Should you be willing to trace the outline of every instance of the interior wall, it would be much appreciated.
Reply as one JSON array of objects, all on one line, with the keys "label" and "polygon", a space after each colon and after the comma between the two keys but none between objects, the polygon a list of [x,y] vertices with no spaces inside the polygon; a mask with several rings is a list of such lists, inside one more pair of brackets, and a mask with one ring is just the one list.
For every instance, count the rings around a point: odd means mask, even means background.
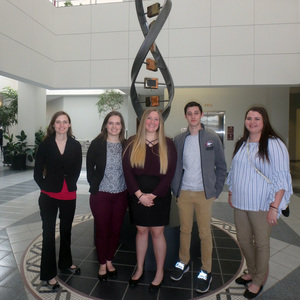
[{"label": "interior wall", "polygon": [[46,104],[46,124],[48,125],[50,123],[51,119],[55,112],[59,111],[64,110],[64,101],[63,97],[61,97],[54,100],[50,101],[49,100]]},{"label": "interior wall", "polygon": [[[84,96],[65,96],[55,100],[47,102],[47,119],[49,123],[53,114],[57,111],[62,110],[68,113],[71,119],[73,133],[76,139],[83,141],[91,141],[100,133],[103,121],[105,116],[99,116],[98,110],[96,104],[99,99],[97,95],[86,95]],[[123,116],[126,128],[128,128],[128,102],[127,97],[124,96],[124,100],[123,104],[119,110],[118,110]]]},{"label": "interior wall", "polygon": [[4,87],[10,87],[14,89],[14,90],[18,90],[18,82],[19,81],[15,80],[2,76],[0,76],[0,93]]},{"label": "interior wall", "polygon": [[295,158],[298,162],[300,159],[300,108],[297,108],[296,113],[296,117],[297,115],[296,120],[297,120],[296,123],[296,154]]},{"label": "interior wall", "polygon": [[[249,87],[239,88],[234,88],[213,88],[183,89],[176,89],[171,111],[165,125],[166,133],[168,136],[173,137],[181,132],[181,128],[187,128],[187,123],[184,116],[184,108],[185,104],[192,100],[198,101],[202,106],[204,111],[225,111],[225,140],[224,144],[225,156],[228,167],[230,164],[235,142],[242,136],[245,113],[247,109],[254,105],[263,105],[267,110],[273,127],[284,139],[287,145],[288,138],[289,118],[289,88],[285,87]],[[228,126],[233,126],[234,130],[234,136],[233,140],[227,140],[227,132]]]},{"label": "interior wall", "polygon": [[[166,135],[172,138],[180,132],[182,128],[186,128],[187,124],[185,119],[183,110],[186,103],[192,100],[198,101],[202,106],[204,111],[225,111],[225,139],[224,146],[226,162],[229,168],[233,151],[234,145],[238,138],[242,136],[243,132],[244,116],[247,109],[254,105],[263,105],[267,110],[273,127],[283,138],[288,146],[289,116],[289,87],[236,87],[234,88],[209,88],[187,89],[176,89],[174,98],[170,114],[165,124]],[[91,140],[99,134],[103,121],[103,117],[99,118],[96,105],[97,100],[97,96],[66,96],[61,98],[47,103],[47,118],[49,123],[51,116],[58,110],[65,110],[70,116],[72,120],[72,126],[74,135],[80,140]],[[126,126],[127,135],[130,136],[136,133],[136,116],[129,97],[126,98],[120,112],[123,114]],[[228,126],[233,126],[234,130],[234,136],[233,140],[227,140],[227,130]]]},{"label": "interior wall", "polygon": [[[185,119],[183,110],[186,103],[192,100],[198,101],[202,106],[204,111],[225,111],[225,141],[224,143],[225,155],[228,166],[230,165],[234,145],[237,139],[242,136],[243,131],[244,115],[246,111],[250,106],[257,105],[263,105],[267,110],[273,127],[283,138],[286,144],[289,145],[290,156],[291,160],[299,159],[299,126],[299,120],[296,115],[297,107],[300,109],[300,101],[291,101],[291,108],[289,108],[289,87],[224,87],[220,88],[175,89],[175,94],[170,114],[165,124],[166,135],[172,138],[180,132],[182,128],[186,128],[187,124]],[[47,114],[46,119],[46,124],[48,125],[53,114],[60,110],[64,110],[71,116],[73,132],[77,139],[85,141],[90,141],[99,134],[104,117],[99,117],[98,111],[96,105],[98,100],[97,96],[88,95],[84,96],[66,96],[47,102],[46,107]],[[120,110],[124,118],[127,137],[136,133],[136,116],[129,96],[124,96],[124,102]],[[227,140],[227,132],[228,126],[234,127],[234,135],[233,140]],[[293,151],[297,146],[297,151]],[[164,95],[167,96],[167,90]],[[287,138],[290,134],[291,138]]]},{"label": "interior wall", "polygon": [[299,129],[300,123],[300,118],[299,114],[300,106],[300,94],[298,89],[291,89],[290,101],[289,124],[289,149],[290,159],[293,160],[300,160],[300,127]]},{"label": "interior wall", "polygon": [[18,131],[24,130],[27,136],[27,140],[28,145],[35,145],[35,132],[41,129],[45,130],[46,124],[46,91],[45,89],[34,86],[21,82],[19,82],[18,87],[18,123],[17,125]]},{"label": "interior wall", "polygon": [[[181,129],[187,127],[183,112],[184,105],[191,100],[199,101],[202,106],[204,111],[225,111],[225,144],[224,142],[226,160],[228,164],[230,163],[234,145],[237,139],[242,135],[245,111],[252,105],[262,105],[266,107],[273,127],[282,137],[288,146],[291,160],[300,159],[300,150],[296,143],[299,143],[299,121],[296,115],[297,108],[300,108],[300,94],[294,93],[290,94],[289,87],[224,87],[222,88],[199,88],[189,89],[179,88],[175,89],[175,94],[170,114],[165,124],[166,134],[172,138],[177,134],[181,132]],[[99,117],[96,105],[98,100],[97,96],[88,96],[66,96],[47,102],[47,116],[46,124],[49,124],[51,118],[54,113],[59,110],[64,110],[71,115],[73,130],[76,137],[81,140],[92,140],[100,131],[104,117]],[[125,121],[127,137],[136,133],[136,116],[129,96],[124,96],[124,102],[120,111],[123,115]],[[234,140],[227,140],[227,132],[228,126],[233,126],[234,130]],[[167,98],[167,91],[165,91],[165,97]]]},{"label": "interior wall", "polygon": [[[172,9],[168,19],[156,40],[159,49],[169,68],[177,87],[256,85],[285,85],[300,84],[299,63],[299,1],[295,0],[246,0],[242,1],[234,0],[219,1],[215,0],[187,0],[173,1]],[[0,42],[1,46],[0,67],[0,74],[26,82],[52,89],[75,88],[128,88],[131,83],[130,73],[133,61],[144,39],[137,19],[134,1],[56,8],[49,1],[31,0],[1,0],[0,5]],[[140,78],[144,78],[146,68],[141,68]],[[145,7],[153,2],[145,0]]]}]

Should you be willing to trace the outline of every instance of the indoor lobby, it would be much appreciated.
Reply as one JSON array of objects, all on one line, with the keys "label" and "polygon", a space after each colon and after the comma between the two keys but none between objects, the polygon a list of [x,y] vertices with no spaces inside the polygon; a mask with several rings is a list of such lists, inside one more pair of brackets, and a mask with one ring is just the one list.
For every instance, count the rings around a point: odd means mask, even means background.
[{"label": "indoor lobby", "polygon": [[[129,288],[128,280],[134,272],[136,264],[134,236],[135,232],[126,215],[123,224],[120,242],[114,260],[114,264],[118,271],[117,277],[104,283],[97,279],[98,266],[94,243],[94,237],[93,218],[90,210],[88,186],[84,164],[78,183],[78,192],[76,212],[72,232],[72,251],[74,263],[80,266],[82,274],[78,275],[58,272],[60,288],[57,293],[50,292],[39,279],[39,268],[41,248],[41,223],[38,206],[39,189],[33,179],[33,171],[31,167],[21,171],[15,171],[1,164],[0,169],[0,294],[0,298],[4,300],[51,299],[97,299],[118,300],[151,299],[162,300],[171,299],[175,300],[196,299],[245,299],[243,295],[244,288],[235,284],[234,279],[245,271],[246,267],[236,239],[233,217],[233,212],[227,202],[226,184],[219,198],[214,203],[211,223],[213,235],[213,280],[209,292],[202,295],[195,292],[193,288],[200,265],[199,241],[196,225],[193,230],[191,250],[192,261],[190,270],[178,283],[169,279],[170,270],[176,261],[178,253],[178,219],[175,201],[172,202],[171,217],[170,225],[165,229],[168,251],[165,266],[165,277],[161,288],[157,294],[148,293],[148,287],[154,275],[153,266],[153,253],[147,253],[145,264],[145,275],[139,285],[135,288]],[[300,201],[300,163],[291,163],[291,169],[294,193],[291,198],[290,207],[291,214],[288,218],[281,216],[278,225],[272,229],[271,240],[271,255],[269,269],[269,276],[262,292],[257,299],[277,300],[286,299],[299,299],[300,295],[299,283],[300,279]]]},{"label": "indoor lobby", "polygon": [[[96,89],[117,89],[123,92],[124,102],[120,110],[125,120],[127,138],[135,133],[138,121],[131,94],[132,88],[139,85],[140,103],[144,109],[150,96],[161,97],[160,110],[166,109],[165,102],[173,105],[165,125],[166,134],[172,138],[187,128],[183,112],[184,105],[191,100],[199,101],[207,113],[222,116],[222,130],[226,162],[229,169],[235,142],[243,133],[244,114],[251,104],[265,106],[275,130],[283,137],[289,151],[294,194],[290,198],[290,217],[281,216],[271,233],[271,247],[268,279],[257,299],[270,300],[300,300],[300,115],[300,53],[299,48],[300,0],[173,0],[169,18],[158,31],[158,22],[148,17],[149,25],[139,23],[135,0],[91,0],[73,1],[76,5],[67,7],[62,0],[0,0],[1,17],[0,22],[0,75],[18,82],[18,124],[10,129],[14,136],[24,129],[28,137],[28,144],[33,146],[36,130],[45,129],[55,111],[65,110],[71,116],[73,133],[80,142],[89,142],[99,134],[103,117],[99,117],[96,105],[99,94],[61,94],[62,90],[90,91]],[[81,268],[81,274],[58,272],[57,276],[60,286],[57,292],[51,292],[39,278],[42,238],[42,226],[38,202],[40,191],[33,178],[33,162],[25,170],[17,171],[2,163],[3,159],[0,152],[0,300],[83,300],[87,299],[112,300],[179,300],[198,299],[221,300],[243,300],[245,287],[235,284],[235,279],[248,270],[237,240],[232,208],[228,204],[228,188],[226,184],[219,198],[214,201],[211,222],[213,245],[212,283],[208,293],[198,294],[195,290],[196,278],[200,268],[201,254],[197,227],[194,222],[192,238],[190,269],[179,282],[170,281],[170,272],[178,258],[179,238],[179,218],[175,199],[172,200],[170,225],[165,228],[167,247],[164,281],[158,293],[148,293],[148,287],[154,276],[154,256],[150,246],[146,256],[144,276],[137,287],[131,288],[128,283],[136,268],[135,229],[126,213],[122,227],[120,240],[113,263],[119,274],[103,283],[98,280],[99,265],[94,244],[94,223],[89,203],[89,187],[86,177],[85,150],[82,169],[78,183],[76,211],[72,229],[72,248],[73,262]],[[149,70],[145,62],[137,58],[140,49],[150,51],[150,47],[159,60],[158,72]],[[152,25],[158,35],[144,47],[145,29]],[[145,84],[154,77],[160,94],[156,93]],[[57,251],[59,243],[59,218],[57,218]],[[9,84],[3,83],[0,77],[0,90]],[[48,95],[49,91],[60,91],[58,95]],[[133,68],[139,76],[132,80]],[[166,65],[170,72],[166,79]],[[145,8],[152,1],[146,0]],[[136,61],[144,68],[138,68]]]}]

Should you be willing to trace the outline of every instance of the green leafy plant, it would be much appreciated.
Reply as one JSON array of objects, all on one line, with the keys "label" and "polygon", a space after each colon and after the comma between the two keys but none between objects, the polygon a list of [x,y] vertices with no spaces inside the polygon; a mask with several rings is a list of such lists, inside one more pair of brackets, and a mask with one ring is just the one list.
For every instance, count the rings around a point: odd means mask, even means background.
[{"label": "green leafy plant", "polygon": [[6,164],[10,164],[11,166],[10,168],[14,170],[19,170],[26,169],[26,162],[27,154],[29,153],[30,149],[31,148],[27,148],[27,136],[24,131],[23,129],[18,136],[17,134],[15,137],[17,141],[14,141],[14,137],[13,134],[9,135],[4,134],[4,138],[8,140],[7,144],[4,148],[4,155],[9,158],[9,162]]},{"label": "green leafy plant", "polygon": [[0,124],[3,128],[4,133],[7,133],[9,136],[9,129],[12,125],[17,124],[18,102],[18,92],[10,87],[4,87],[1,93],[3,97],[3,104],[0,108]]},{"label": "green leafy plant", "polygon": [[33,148],[30,149],[27,154],[27,157],[30,162],[34,162],[33,161],[35,158],[38,147],[42,141],[45,135],[45,132],[41,129],[40,129],[36,132],[35,133],[35,143],[33,147]]},{"label": "green leafy plant", "polygon": [[10,165],[11,163],[11,157],[10,153],[12,152],[13,148],[13,134],[9,135],[5,135],[4,133],[3,138],[7,140],[7,142],[5,146],[3,146],[3,164],[6,165]]},{"label": "green leafy plant", "polygon": [[70,1],[65,1],[64,4],[65,7],[72,6],[73,6],[72,2]]},{"label": "green leafy plant", "polygon": [[124,100],[123,97],[121,93],[113,90],[106,90],[104,93],[99,95],[99,99],[97,103],[96,104],[98,108],[98,111],[100,116],[105,114],[107,111],[116,110],[120,108]]},{"label": "green leafy plant", "polygon": [[17,134],[15,137],[17,140],[18,141],[13,141],[13,134],[9,135],[6,135],[6,133],[3,137],[8,140],[5,151],[9,156],[14,157],[12,156],[23,155],[23,154],[27,155],[30,149],[28,148],[27,147],[27,143],[26,138],[27,140],[27,136],[24,131],[23,129],[18,136]]}]

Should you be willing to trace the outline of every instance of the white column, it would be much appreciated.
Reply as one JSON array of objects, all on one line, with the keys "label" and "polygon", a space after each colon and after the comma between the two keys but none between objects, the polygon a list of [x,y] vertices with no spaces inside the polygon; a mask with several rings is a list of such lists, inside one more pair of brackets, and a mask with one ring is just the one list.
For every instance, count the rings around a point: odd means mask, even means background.
[{"label": "white column", "polygon": [[45,89],[21,82],[19,82],[18,91],[18,133],[23,129],[27,137],[27,141],[28,145],[34,145],[35,136],[35,132],[42,128],[44,131],[46,128],[46,91]]}]

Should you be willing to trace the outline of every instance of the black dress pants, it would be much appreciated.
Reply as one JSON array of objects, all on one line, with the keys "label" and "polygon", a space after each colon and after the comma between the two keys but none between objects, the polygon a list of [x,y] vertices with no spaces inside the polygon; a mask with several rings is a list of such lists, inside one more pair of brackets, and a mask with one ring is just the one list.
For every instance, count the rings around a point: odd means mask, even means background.
[{"label": "black dress pants", "polygon": [[73,264],[71,252],[71,234],[72,224],[74,217],[76,205],[76,199],[72,200],[60,200],[52,198],[41,192],[39,199],[40,213],[42,221],[42,227],[43,231],[42,235],[43,239],[42,244],[42,249],[40,273],[40,280],[46,281],[54,278],[57,274],[56,258],[55,235],[56,220],[58,211],[59,211],[60,227],[59,225],[60,237],[60,241],[58,265],[59,270],[68,268]]}]

